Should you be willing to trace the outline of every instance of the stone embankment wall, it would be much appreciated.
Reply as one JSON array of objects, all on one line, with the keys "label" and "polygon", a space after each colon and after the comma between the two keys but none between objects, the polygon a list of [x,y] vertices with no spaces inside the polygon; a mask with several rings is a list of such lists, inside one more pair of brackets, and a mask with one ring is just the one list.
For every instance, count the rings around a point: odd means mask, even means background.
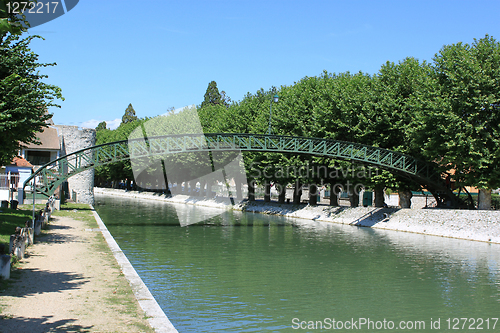
[{"label": "stone embankment wall", "polygon": [[325,222],[345,224],[360,227],[400,231],[455,238],[496,243],[500,243],[500,211],[441,209],[430,208],[426,209],[412,209],[361,207],[352,208],[344,206],[340,207],[333,207],[325,205],[312,206],[304,204],[299,205],[270,203],[266,203],[262,201],[248,202],[233,206],[213,199],[207,199],[178,195],[170,198],[150,192],[127,191],[115,189],[104,189],[96,188],[95,192],[103,195],[122,196],[140,199],[163,201],[178,204],[191,204],[215,208],[241,210],[251,212],[283,216]]},{"label": "stone embankment wall", "polygon": [[[78,126],[56,125],[58,129],[62,142],[61,143],[61,155],[66,155],[79,150],[90,147],[95,145],[96,139],[96,133],[95,129],[83,128],[78,128]],[[94,204],[94,170],[93,168],[72,176],[68,179],[69,195],[76,192],[76,202],[90,204]]]}]

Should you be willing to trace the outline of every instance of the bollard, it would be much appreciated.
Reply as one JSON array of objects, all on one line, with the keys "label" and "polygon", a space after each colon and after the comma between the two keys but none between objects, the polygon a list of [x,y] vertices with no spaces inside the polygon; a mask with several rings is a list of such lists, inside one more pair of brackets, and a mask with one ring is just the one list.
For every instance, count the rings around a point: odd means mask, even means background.
[{"label": "bollard", "polygon": [[10,277],[10,269],[11,261],[11,257],[12,256],[3,254],[1,255],[0,256],[0,277],[4,279],[9,279]]},{"label": "bollard", "polygon": [[19,259],[23,259],[24,257],[25,250],[26,246],[26,239],[23,237],[18,243],[18,245],[14,250],[13,256],[14,255]]},{"label": "bollard", "polygon": [[38,220],[35,221],[34,233],[36,236],[40,235],[41,231],[42,223],[42,221]]},{"label": "bollard", "polygon": [[47,213],[46,212],[43,216],[43,227],[44,227],[48,224],[49,220],[49,217]]},{"label": "bollard", "polygon": [[23,228],[21,232],[21,236],[25,237],[27,242],[27,246],[34,244],[34,237],[33,228],[27,227],[25,228]]},{"label": "bollard", "polygon": [[9,249],[9,253],[15,256],[20,259],[23,259],[26,245],[26,237],[21,235],[21,228],[17,227],[16,230],[16,234],[14,234],[10,236]]},{"label": "bollard", "polygon": [[45,216],[49,216],[47,218],[47,222],[50,218],[51,214],[52,211],[50,207],[51,205],[50,201],[48,201],[44,210]]}]

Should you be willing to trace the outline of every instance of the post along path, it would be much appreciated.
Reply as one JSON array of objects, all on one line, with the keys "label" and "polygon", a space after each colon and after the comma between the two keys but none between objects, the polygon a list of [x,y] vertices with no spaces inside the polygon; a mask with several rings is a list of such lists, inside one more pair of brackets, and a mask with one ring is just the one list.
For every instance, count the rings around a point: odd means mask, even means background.
[{"label": "post along path", "polygon": [[36,237],[35,244],[27,248],[27,257],[21,261],[18,277],[14,277],[14,283],[0,294],[0,332],[42,332],[65,331],[104,332],[154,332],[138,302],[129,284],[101,233],[90,209],[81,210],[59,211],[52,215],[50,226],[44,235]]}]

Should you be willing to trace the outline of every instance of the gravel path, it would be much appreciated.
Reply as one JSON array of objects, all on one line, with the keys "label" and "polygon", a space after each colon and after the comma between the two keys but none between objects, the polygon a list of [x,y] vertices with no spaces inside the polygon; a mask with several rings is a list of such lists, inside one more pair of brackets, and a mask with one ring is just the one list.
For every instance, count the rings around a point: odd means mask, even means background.
[{"label": "gravel path", "polygon": [[[21,261],[19,278],[5,291],[0,294],[0,307],[1,311],[0,332],[9,332],[153,332],[129,285],[107,245],[100,231],[84,220],[65,217],[57,217],[53,215],[47,234],[36,238],[36,243],[27,248],[27,257]],[[77,213],[91,214],[89,210]]]}]

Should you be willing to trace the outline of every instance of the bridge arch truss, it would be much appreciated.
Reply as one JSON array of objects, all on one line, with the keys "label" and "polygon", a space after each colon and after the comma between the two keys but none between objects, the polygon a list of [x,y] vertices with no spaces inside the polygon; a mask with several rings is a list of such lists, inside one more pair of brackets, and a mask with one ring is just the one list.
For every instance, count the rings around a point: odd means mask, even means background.
[{"label": "bridge arch truss", "polygon": [[135,140],[124,140],[86,148],[61,157],[42,166],[25,181],[24,187],[34,183],[36,192],[50,196],[68,178],[80,172],[103,165],[132,158],[203,151],[248,151],[305,154],[352,161],[374,166],[403,176],[423,186],[433,194],[439,205],[444,205],[449,202],[454,207],[460,206],[461,202],[446,185],[442,175],[435,164],[419,160],[409,155],[381,148],[350,142],[326,139],[271,135],[231,133],[210,133],[208,134],[190,134],[161,136]]}]

